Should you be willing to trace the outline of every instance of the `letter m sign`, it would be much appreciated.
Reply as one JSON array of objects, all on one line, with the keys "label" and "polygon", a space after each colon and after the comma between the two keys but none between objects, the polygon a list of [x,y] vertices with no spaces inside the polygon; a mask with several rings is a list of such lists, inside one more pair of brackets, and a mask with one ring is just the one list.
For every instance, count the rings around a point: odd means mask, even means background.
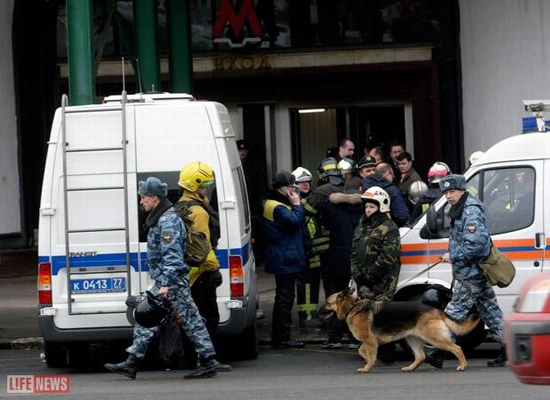
[{"label": "letter m sign", "polygon": [[251,35],[259,38],[262,34],[262,29],[255,10],[252,0],[244,0],[237,14],[229,0],[221,0],[216,21],[215,22],[212,34],[214,38],[220,38],[222,35],[227,22],[228,23],[235,37],[239,37],[245,24],[249,25]]}]

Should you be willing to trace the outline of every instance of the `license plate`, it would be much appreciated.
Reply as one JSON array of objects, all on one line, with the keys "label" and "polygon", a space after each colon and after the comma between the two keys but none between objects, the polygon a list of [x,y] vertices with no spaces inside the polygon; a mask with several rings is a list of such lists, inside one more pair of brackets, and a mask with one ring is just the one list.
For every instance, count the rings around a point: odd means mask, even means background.
[{"label": "license plate", "polygon": [[118,292],[124,292],[126,289],[126,278],[116,278],[113,277],[109,278],[99,278],[77,279],[71,280],[71,293],[95,293]]}]

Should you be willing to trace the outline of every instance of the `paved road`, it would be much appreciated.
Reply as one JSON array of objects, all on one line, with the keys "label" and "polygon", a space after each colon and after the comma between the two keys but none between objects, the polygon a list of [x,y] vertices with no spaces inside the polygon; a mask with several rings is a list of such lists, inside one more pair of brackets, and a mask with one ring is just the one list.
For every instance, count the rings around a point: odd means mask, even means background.
[{"label": "paved road", "polygon": [[[334,399],[339,398],[347,400],[362,399],[400,399],[421,400],[430,399],[539,400],[548,399],[548,386],[532,386],[521,384],[508,368],[489,368],[485,366],[487,354],[479,353],[469,359],[469,369],[464,372],[455,372],[456,360],[447,360],[443,370],[435,370],[424,364],[414,373],[404,373],[399,370],[408,363],[401,361],[393,365],[379,365],[369,374],[359,374],[354,371],[363,364],[356,353],[350,350],[322,350],[319,345],[310,345],[306,349],[294,350],[273,350],[268,347],[261,347],[258,360],[234,362],[232,372],[218,374],[217,378],[196,381],[182,380],[183,370],[139,372],[135,381],[107,372],[100,368],[90,369],[65,368],[61,369],[48,369],[39,359],[40,350],[0,350],[0,376],[19,374],[41,375],[46,374],[68,374],[70,379],[70,393],[62,398],[91,399],[117,398],[122,400],[171,398],[198,399],[234,399],[238,400],[275,399]],[[7,389],[7,379],[3,377],[0,381],[0,398],[4,397]]]},{"label": "paved road", "polygon": [[[24,347],[29,345],[36,346],[41,343],[41,337],[38,326],[37,309],[36,276],[31,276],[12,278],[0,278],[0,348],[8,348],[14,345]],[[261,267],[257,270],[260,295],[260,308],[265,314],[264,318],[258,321],[259,327],[259,339],[261,344],[269,344],[271,329],[271,318],[275,289],[274,275],[264,273]],[[317,331],[302,331],[297,326],[293,328],[293,337],[313,343],[317,343],[326,340],[326,335]],[[298,323],[297,312],[295,307],[294,322]],[[322,299],[324,294],[320,293]]]}]

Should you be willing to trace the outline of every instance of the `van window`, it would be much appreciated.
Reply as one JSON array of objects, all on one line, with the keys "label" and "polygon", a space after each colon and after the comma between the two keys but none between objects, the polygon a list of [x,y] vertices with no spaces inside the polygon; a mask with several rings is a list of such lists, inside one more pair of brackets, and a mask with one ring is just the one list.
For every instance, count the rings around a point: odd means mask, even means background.
[{"label": "van window", "polygon": [[535,171],[529,167],[515,167],[513,168],[507,168],[482,171],[479,175],[482,175],[480,180],[483,185],[482,197],[491,234],[498,234],[517,230],[525,228],[531,225],[534,219],[535,183]]},{"label": "van window", "polygon": [[[510,232],[529,227],[534,222],[535,204],[535,170],[530,167],[514,167],[512,168],[504,168],[483,170],[471,177],[467,184],[467,190],[470,194],[479,198],[484,205],[488,226],[492,235]],[[437,235],[430,234],[424,228],[420,234],[423,239],[448,237],[450,226],[449,214],[450,206],[447,202],[443,207],[436,212],[439,227]]]},{"label": "van window", "polygon": [[241,196],[239,197],[244,200],[241,205],[242,206],[244,219],[246,221],[245,226],[245,230],[248,234],[251,228],[250,223],[250,218],[251,218],[250,214],[249,201],[247,193],[244,172],[242,165],[233,171],[240,186],[235,190],[240,190]]}]

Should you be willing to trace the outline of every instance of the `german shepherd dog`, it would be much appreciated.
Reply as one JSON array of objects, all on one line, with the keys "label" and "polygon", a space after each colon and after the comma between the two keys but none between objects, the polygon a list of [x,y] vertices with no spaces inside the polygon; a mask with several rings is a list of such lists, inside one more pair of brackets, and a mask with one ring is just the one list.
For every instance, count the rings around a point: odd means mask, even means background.
[{"label": "german shepherd dog", "polygon": [[440,349],[448,351],[455,355],[459,361],[457,371],[464,371],[467,367],[467,362],[462,350],[451,338],[451,333],[458,335],[464,335],[473,330],[479,321],[479,315],[470,315],[464,322],[459,322],[453,319],[440,310],[419,302],[380,302],[360,299],[353,294],[354,290],[349,288],[328,297],[324,308],[330,315],[334,311],[339,319],[346,321],[349,328],[354,337],[362,342],[358,352],[366,363],[364,367],[357,369],[357,372],[369,372],[374,366],[377,356],[378,345],[398,340],[405,339],[414,354],[414,362],[400,370],[407,372],[412,372],[425,360],[424,343],[427,342]]}]

